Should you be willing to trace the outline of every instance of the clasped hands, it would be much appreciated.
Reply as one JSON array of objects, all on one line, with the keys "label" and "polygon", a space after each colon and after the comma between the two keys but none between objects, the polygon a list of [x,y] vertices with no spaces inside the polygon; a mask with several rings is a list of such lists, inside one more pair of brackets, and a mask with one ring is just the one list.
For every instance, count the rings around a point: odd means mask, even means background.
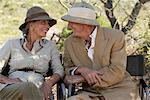
[{"label": "clasped hands", "polygon": [[100,76],[104,75],[102,74],[104,73],[99,70],[93,70],[85,67],[81,67],[79,68],[75,71],[75,75],[66,75],[65,78],[65,83],[70,84],[76,84],[86,82],[91,86],[96,85],[94,84],[99,85],[101,84],[101,77]]}]

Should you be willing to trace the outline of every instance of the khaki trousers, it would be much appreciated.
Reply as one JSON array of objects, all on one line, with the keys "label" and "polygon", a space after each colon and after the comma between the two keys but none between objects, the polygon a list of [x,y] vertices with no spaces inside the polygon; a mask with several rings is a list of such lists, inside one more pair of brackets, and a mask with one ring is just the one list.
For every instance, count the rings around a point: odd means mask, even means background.
[{"label": "khaki trousers", "polygon": [[77,92],[77,95],[72,96],[67,99],[68,100],[141,100],[140,97],[135,98],[133,95],[133,98],[129,97],[123,97],[124,95],[113,93],[115,94],[111,94],[114,92],[108,93],[110,92],[106,93],[105,94],[106,97],[103,98],[101,94],[97,94],[89,92],[84,91],[81,91]]},{"label": "khaki trousers", "polygon": [[0,91],[0,100],[43,100],[42,94],[40,90],[40,89],[37,88],[33,83],[29,82],[21,82],[23,83],[14,84],[6,86],[5,88]]},{"label": "khaki trousers", "polygon": [[105,100],[104,96],[103,98],[101,94],[97,94],[89,92],[84,91],[80,91],[79,93],[78,91],[78,94],[74,96],[69,97],[67,100]]}]

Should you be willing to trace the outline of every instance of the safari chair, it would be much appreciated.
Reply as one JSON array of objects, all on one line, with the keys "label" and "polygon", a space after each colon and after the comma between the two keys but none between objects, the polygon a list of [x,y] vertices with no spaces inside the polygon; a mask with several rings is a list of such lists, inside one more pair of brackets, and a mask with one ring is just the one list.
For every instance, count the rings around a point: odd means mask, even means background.
[{"label": "safari chair", "polygon": [[[58,100],[66,100],[66,90],[65,85],[62,79],[60,80],[59,80],[56,87],[57,99]],[[47,76],[52,76],[53,71],[52,70],[49,66],[49,71],[47,72]],[[54,95],[49,99],[52,100],[56,100],[54,97]],[[60,57],[62,63],[62,56],[60,53]],[[51,65],[50,63],[49,65]]]},{"label": "safari chair", "polygon": [[148,97],[148,87],[146,83],[145,82],[144,78],[145,72],[144,57],[143,55],[131,55],[133,56],[128,56],[127,59],[127,70],[134,79],[135,77],[138,81],[137,80],[138,83],[137,84],[139,88],[139,93],[142,100],[144,99],[144,96],[146,93],[145,100],[149,100]]},{"label": "safari chair", "polygon": [[[63,81],[64,80],[60,80],[59,82],[58,80],[57,86],[57,90],[56,88],[57,92],[56,90],[57,96],[57,100],[64,100],[66,99],[66,94],[65,89],[66,89],[64,84]],[[10,66],[8,64],[6,65],[5,66],[2,70],[1,74],[5,76],[8,76],[8,74]],[[52,76],[53,72],[50,66],[49,69],[47,73],[47,76],[45,77]],[[50,98],[50,100],[56,100],[54,97],[54,96],[53,94]],[[60,54],[60,60],[62,56]],[[49,65],[51,65],[50,63]],[[61,59],[61,61],[62,61],[62,60]],[[9,62],[9,61],[8,60],[8,62]]]},{"label": "safari chair", "polygon": [[[138,87],[139,87],[139,92],[141,99],[142,100],[150,100],[150,98],[148,98],[148,94],[149,90],[148,92],[148,87],[143,78],[143,77],[145,74],[144,58],[144,56],[142,55],[130,55],[132,56],[128,56],[127,59],[127,66],[126,70],[129,72],[132,77],[136,79]],[[76,84],[72,84],[70,83],[68,87],[68,97],[75,95],[76,95],[77,90],[78,90],[75,85]],[[146,99],[144,99],[144,94],[145,96]]]},{"label": "safari chair", "polygon": [[[60,80],[57,84],[57,100],[66,100],[66,88],[63,80]],[[51,40],[55,42],[57,44],[59,44],[60,41],[64,39],[59,35],[55,33],[53,33],[50,39]],[[60,52],[60,59],[63,66],[63,64],[62,55]],[[49,100],[54,100],[54,95],[53,97]],[[50,73],[52,73],[52,70],[50,69],[51,72]],[[52,75],[53,74],[51,74],[51,75]]]}]

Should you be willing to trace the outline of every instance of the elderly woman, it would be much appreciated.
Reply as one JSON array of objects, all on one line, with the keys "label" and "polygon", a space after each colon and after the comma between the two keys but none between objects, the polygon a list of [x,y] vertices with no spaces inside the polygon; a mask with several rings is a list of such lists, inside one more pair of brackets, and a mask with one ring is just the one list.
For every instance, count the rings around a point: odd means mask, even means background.
[{"label": "elderly woman", "polygon": [[[24,38],[22,38],[10,40],[1,48],[0,53],[0,72],[2,72],[5,67],[6,64],[9,64],[10,68],[9,72],[8,73],[8,77],[4,76],[1,73],[0,78],[0,100],[43,100],[43,99],[47,100],[51,96],[52,86],[57,83],[58,80],[62,77],[63,77],[64,72],[59,57],[59,53],[57,49],[55,44],[51,41],[44,39],[44,38],[50,27],[51,27],[56,24],[56,20],[51,18],[45,10],[39,7],[35,6],[28,10],[25,21],[19,28],[23,33]],[[53,69],[53,75],[49,78],[45,80],[45,77],[48,71],[50,66],[51,66],[52,71]]]}]

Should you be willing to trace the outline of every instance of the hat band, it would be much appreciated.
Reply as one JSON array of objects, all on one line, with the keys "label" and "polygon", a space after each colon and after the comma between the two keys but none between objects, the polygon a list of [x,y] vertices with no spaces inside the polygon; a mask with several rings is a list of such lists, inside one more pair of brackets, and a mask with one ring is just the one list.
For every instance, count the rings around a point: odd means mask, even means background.
[{"label": "hat band", "polygon": [[92,10],[88,8],[76,7],[77,8],[72,8],[68,11],[68,15],[75,17],[79,17],[82,18],[95,20],[96,19],[96,15],[95,11]]},{"label": "hat band", "polygon": [[50,16],[46,13],[44,12],[40,12],[42,13],[33,14],[26,18],[25,21],[25,22],[29,22],[30,21],[34,18],[45,15],[49,17]]}]

